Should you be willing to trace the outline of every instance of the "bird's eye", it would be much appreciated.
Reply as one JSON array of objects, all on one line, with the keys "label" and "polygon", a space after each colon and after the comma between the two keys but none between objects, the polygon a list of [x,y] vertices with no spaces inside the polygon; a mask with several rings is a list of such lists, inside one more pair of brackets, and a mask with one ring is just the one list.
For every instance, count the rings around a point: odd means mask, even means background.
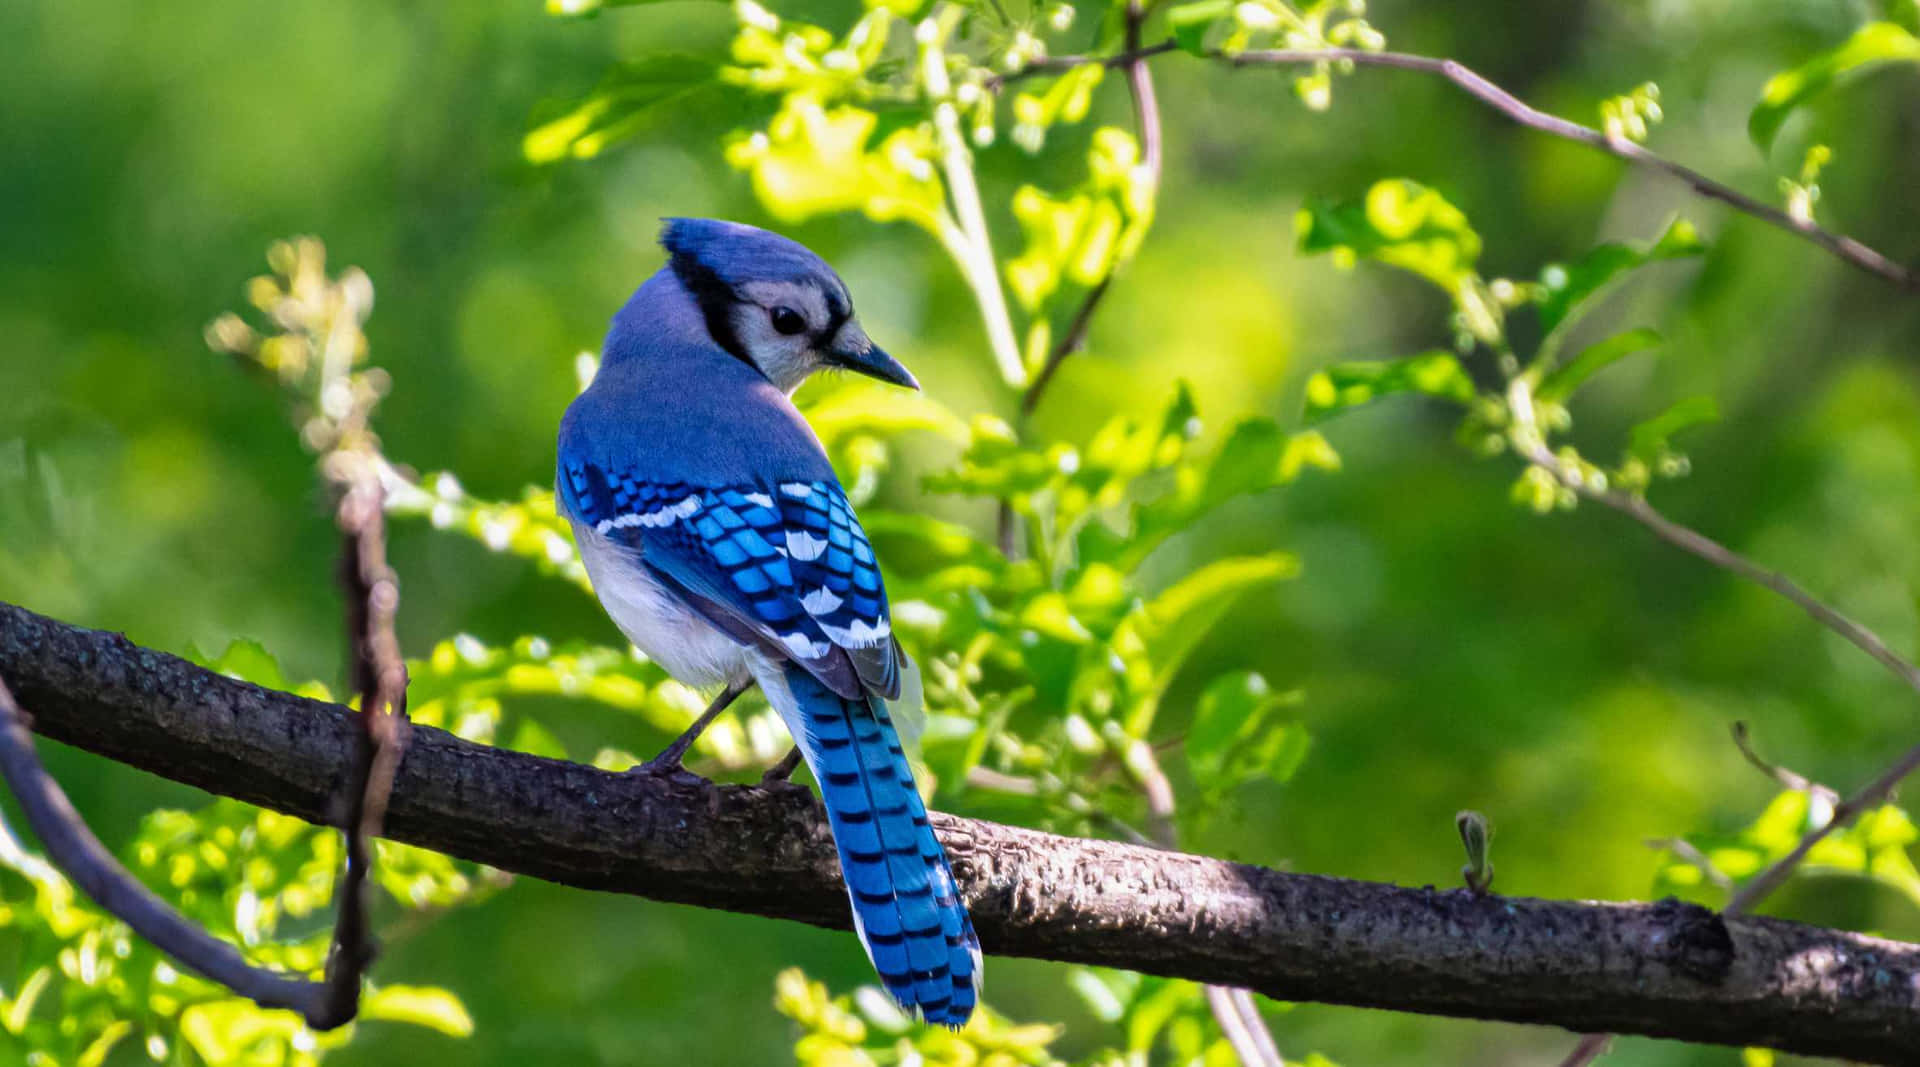
[{"label": "bird's eye", "polygon": [[770,313],[772,325],[781,335],[794,335],[802,333],[806,327],[804,318],[792,308],[781,306],[772,309]]}]

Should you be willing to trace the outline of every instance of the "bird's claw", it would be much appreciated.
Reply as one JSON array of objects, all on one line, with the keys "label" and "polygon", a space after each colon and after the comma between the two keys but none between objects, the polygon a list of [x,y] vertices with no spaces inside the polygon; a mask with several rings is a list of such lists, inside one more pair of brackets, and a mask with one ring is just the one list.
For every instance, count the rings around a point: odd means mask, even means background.
[{"label": "bird's claw", "polygon": [[624,773],[630,775],[651,777],[682,784],[705,784],[709,780],[687,769],[679,758],[669,758],[662,755],[630,767]]}]

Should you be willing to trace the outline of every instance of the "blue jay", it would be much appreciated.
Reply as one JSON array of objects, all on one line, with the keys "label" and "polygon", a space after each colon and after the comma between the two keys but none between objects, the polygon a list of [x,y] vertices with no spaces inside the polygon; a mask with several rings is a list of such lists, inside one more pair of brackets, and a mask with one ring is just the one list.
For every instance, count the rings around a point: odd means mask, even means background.
[{"label": "blue jay", "polygon": [[698,723],[644,769],[674,771],[692,738],[734,697],[757,682],[788,728],[816,780],[837,847],[855,928],[886,989],[907,1009],[949,1027],[964,1025],[977,1001],[981,964],[978,942],[913,781],[885,701],[898,697],[905,656],[896,640],[876,558],[817,438],[788,397],[817,368],[840,367],[917,390],[912,374],[867,338],[838,274],[806,247],[765,230],[716,220],[668,219],[661,238],[670,262],[642,285],[613,319],[597,377],[569,408],[559,429],[557,490],[597,596],[625,636],[684,684],[725,688]]}]

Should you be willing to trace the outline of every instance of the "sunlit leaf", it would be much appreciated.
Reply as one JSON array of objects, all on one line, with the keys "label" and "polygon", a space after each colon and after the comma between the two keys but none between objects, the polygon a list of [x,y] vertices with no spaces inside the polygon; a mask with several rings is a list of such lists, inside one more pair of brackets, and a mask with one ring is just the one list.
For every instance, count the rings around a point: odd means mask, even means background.
[{"label": "sunlit leaf", "polygon": [[968,431],[966,422],[924,391],[902,389],[864,380],[844,382],[825,392],[811,386],[800,398],[801,409],[823,443],[831,450],[852,434],[872,434],[891,437],[914,431],[929,432],[956,444],[965,443]]},{"label": "sunlit leaf", "polygon": [[1844,43],[1818,54],[1796,67],[1773,76],[1763,88],[1760,101],[1750,113],[1748,125],[1751,139],[1764,150],[1769,149],[1790,113],[1840,82],[1890,62],[1920,63],[1920,36],[1896,23],[1883,21],[1865,24]]},{"label": "sunlit leaf", "polygon": [[1372,185],[1363,201],[1332,203],[1311,200],[1296,217],[1296,231],[1301,252],[1331,252],[1339,264],[1350,264],[1355,258],[1370,259],[1416,273],[1455,295],[1474,274],[1482,243],[1463,213],[1434,190],[1405,179],[1389,179]]},{"label": "sunlit leaf", "polygon": [[474,1031],[474,1021],[458,997],[445,989],[402,985],[380,987],[362,999],[360,1014],[363,1019],[400,1022],[432,1029],[453,1037],[470,1037]]},{"label": "sunlit leaf", "polygon": [[1475,397],[1475,385],[1452,351],[1433,350],[1398,360],[1336,364],[1315,373],[1307,382],[1305,393],[1306,416],[1309,422],[1318,422],[1386,396],[1401,394],[1425,395],[1465,405]]},{"label": "sunlit leaf", "polygon": [[[585,100],[561,117],[544,123],[524,136],[521,153],[533,164],[550,164],[566,158],[594,158],[612,144],[636,134],[648,120],[652,109],[714,81],[720,67],[712,58],[659,52],[615,69]],[[555,4],[573,4],[576,0],[550,0],[549,10]]]}]

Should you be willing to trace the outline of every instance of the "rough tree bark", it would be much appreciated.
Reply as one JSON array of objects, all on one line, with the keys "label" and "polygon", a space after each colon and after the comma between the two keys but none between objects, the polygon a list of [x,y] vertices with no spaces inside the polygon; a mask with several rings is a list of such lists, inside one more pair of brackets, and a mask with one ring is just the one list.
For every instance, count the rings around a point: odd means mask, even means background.
[{"label": "rough tree bark", "polygon": [[[1920,946],[1766,918],[1727,918],[1695,905],[1555,902],[1292,874],[1189,855],[934,815],[984,945],[989,953],[1103,965],[1257,990],[1273,997],[1789,1050],[1877,1063],[1920,1063]],[[396,839],[557,883],[844,928],[849,919],[828,830],[809,792],[798,788],[721,787],[672,777],[620,774],[470,743],[435,729],[416,727],[392,795],[385,832]],[[187,784],[323,822],[345,782],[359,730],[346,709],[234,681],[106,632],[83,630],[0,603],[0,668],[44,735]]]}]

